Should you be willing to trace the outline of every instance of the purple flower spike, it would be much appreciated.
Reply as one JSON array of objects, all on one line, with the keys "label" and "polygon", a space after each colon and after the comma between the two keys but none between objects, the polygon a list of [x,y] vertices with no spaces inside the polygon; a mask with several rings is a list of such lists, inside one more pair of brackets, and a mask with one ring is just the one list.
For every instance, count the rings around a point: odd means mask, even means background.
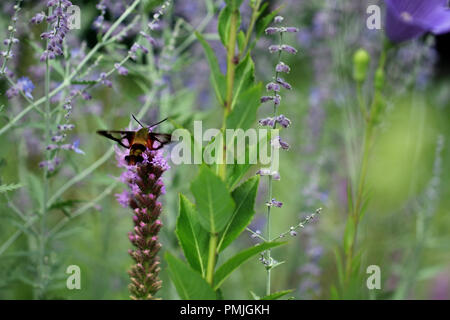
[{"label": "purple flower spike", "polygon": [[130,207],[134,214],[133,219],[134,227],[129,234],[129,239],[134,247],[129,253],[135,263],[129,271],[131,283],[129,287],[133,299],[146,299],[151,300],[156,298],[154,296],[161,287],[161,281],[159,278],[159,269],[160,260],[158,255],[161,245],[158,239],[158,234],[162,226],[162,222],[159,218],[162,208],[161,202],[157,200],[162,193],[164,187],[161,176],[169,167],[162,155],[162,150],[154,151],[146,150],[142,155],[145,160],[136,165],[129,166],[124,159],[124,152],[116,148],[116,156],[120,167],[126,168],[126,171],[122,173],[121,180],[127,184],[128,188],[131,192],[127,190],[116,196],[119,203],[125,207]]},{"label": "purple flower spike", "polygon": [[447,0],[386,0],[387,5],[386,22],[386,33],[390,40],[397,43],[416,38],[428,32],[436,34],[442,34],[450,31],[450,12]]}]

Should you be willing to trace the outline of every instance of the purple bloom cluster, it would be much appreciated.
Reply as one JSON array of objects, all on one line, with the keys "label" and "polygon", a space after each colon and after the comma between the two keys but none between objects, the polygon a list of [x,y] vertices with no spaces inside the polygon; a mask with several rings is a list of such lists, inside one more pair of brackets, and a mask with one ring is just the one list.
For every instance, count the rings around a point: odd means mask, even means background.
[{"label": "purple bloom cluster", "polygon": [[118,201],[122,206],[131,208],[134,213],[133,219],[134,225],[133,231],[128,234],[130,242],[134,245],[135,249],[130,249],[129,253],[135,262],[129,271],[131,283],[129,287],[132,299],[155,299],[154,295],[161,287],[161,282],[158,276],[160,269],[159,267],[160,261],[157,255],[162,245],[158,242],[158,234],[163,223],[159,219],[163,205],[157,200],[160,195],[165,193],[165,189],[161,176],[169,167],[165,159],[163,158],[161,150],[153,151],[146,150],[142,155],[145,158],[143,162],[134,166],[129,166],[124,159],[125,153],[117,148],[116,153],[119,166],[126,168],[126,171],[122,173],[121,180],[128,185],[129,189],[121,193],[116,195]]},{"label": "purple bloom cluster", "polygon": [[69,16],[67,12],[68,7],[72,6],[71,2],[67,0],[49,0],[47,3],[47,7],[52,10],[51,15],[47,16],[43,12],[38,13],[31,19],[31,23],[36,24],[40,24],[45,18],[47,23],[51,26],[51,30],[41,34],[41,39],[47,39],[47,45],[46,49],[40,57],[40,61],[43,62],[49,59],[55,59],[56,56],[63,56],[63,42],[69,29],[68,24],[68,20]]}]

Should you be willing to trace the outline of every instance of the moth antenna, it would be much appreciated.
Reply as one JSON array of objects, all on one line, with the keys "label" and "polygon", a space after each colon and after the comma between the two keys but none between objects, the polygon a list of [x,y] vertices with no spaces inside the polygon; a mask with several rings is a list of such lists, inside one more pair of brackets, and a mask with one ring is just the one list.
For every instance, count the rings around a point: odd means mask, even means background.
[{"label": "moth antenna", "polygon": [[158,125],[167,120],[169,119],[167,118],[164,119],[156,123],[149,126],[149,128],[152,128]]},{"label": "moth antenna", "polygon": [[144,128],[145,126],[132,114],[133,119],[142,127]]}]

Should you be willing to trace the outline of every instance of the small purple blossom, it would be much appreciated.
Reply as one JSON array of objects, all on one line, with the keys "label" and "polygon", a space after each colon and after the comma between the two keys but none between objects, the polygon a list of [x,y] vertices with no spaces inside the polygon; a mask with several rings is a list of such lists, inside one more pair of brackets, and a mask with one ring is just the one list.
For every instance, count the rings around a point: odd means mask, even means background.
[{"label": "small purple blossom", "polygon": [[289,150],[290,147],[288,143],[285,142],[281,139],[282,138],[278,136],[274,138],[271,143],[274,147],[283,149],[284,150]]},{"label": "small purple blossom", "polygon": [[286,27],[284,28],[285,32],[294,33],[299,32],[299,29],[295,27]]},{"label": "small purple blossom", "polygon": [[291,121],[282,114],[280,115],[276,118],[276,122],[280,124],[283,128],[286,128],[290,126],[291,122]]},{"label": "small purple blossom", "polygon": [[34,16],[31,18],[30,22],[33,24],[40,24],[46,17],[46,16],[43,12],[39,12],[41,13],[38,13]]},{"label": "small purple blossom", "polygon": [[283,204],[282,202],[278,201],[274,198],[267,204],[267,205],[275,207],[281,208]]},{"label": "small purple blossom", "polygon": [[118,63],[117,62],[114,66],[118,72],[119,74],[124,76],[128,75],[128,70],[124,67],[122,66]]},{"label": "small purple blossom", "polygon": [[286,89],[291,90],[292,88],[293,87],[282,78],[279,77],[276,79],[277,83],[278,83]]},{"label": "small purple blossom", "polygon": [[6,94],[9,99],[18,95],[21,90],[25,95],[27,97],[30,99],[33,99],[33,96],[31,94],[35,87],[31,80],[27,77],[20,77],[14,87],[7,90]]},{"label": "small purple blossom", "polygon": [[278,32],[280,32],[281,29],[276,27],[269,27],[265,29],[265,33],[269,35],[274,34]]},{"label": "small purple blossom", "polygon": [[281,50],[281,46],[279,45],[270,45],[268,49],[269,49],[270,53],[275,53]]},{"label": "small purple blossom", "polygon": [[264,96],[262,97],[261,97],[260,101],[262,102],[260,103],[264,103],[270,101],[271,101],[275,98],[272,96]]},{"label": "small purple blossom", "polygon": [[298,50],[293,47],[292,46],[283,44],[282,46],[281,44],[280,50],[284,51],[291,54],[296,54]]},{"label": "small purple blossom", "polygon": [[274,98],[273,96],[274,106],[278,107],[280,105],[281,101],[281,96],[277,94],[275,94]]},{"label": "small purple blossom", "polygon": [[289,73],[290,71],[290,67],[284,63],[283,62],[279,62],[276,66],[276,72],[282,73],[281,72],[285,73]]},{"label": "small purple blossom", "polygon": [[280,85],[274,82],[271,82],[266,85],[266,90],[269,91],[279,92],[280,90]]},{"label": "small purple blossom", "polygon": [[274,23],[279,23],[283,22],[284,18],[285,17],[280,16],[276,16],[274,19]]},{"label": "small purple blossom", "polygon": [[272,118],[264,118],[259,120],[259,124],[262,126],[266,126],[273,127],[275,123],[275,120]]}]

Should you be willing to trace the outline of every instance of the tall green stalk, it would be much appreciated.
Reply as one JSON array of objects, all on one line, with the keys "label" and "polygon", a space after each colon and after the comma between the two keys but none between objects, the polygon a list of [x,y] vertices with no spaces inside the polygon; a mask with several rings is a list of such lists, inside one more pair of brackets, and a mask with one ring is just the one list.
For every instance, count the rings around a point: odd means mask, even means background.
[{"label": "tall green stalk", "polygon": [[[367,110],[363,97],[362,88],[362,84],[365,79],[365,74],[363,79],[361,73],[356,73],[355,77],[357,81],[357,93],[358,103],[364,123],[364,137],[362,147],[361,161],[359,170],[358,179],[356,186],[355,198],[351,207],[348,218],[353,224],[353,230],[348,248],[345,252],[345,286],[348,286],[349,284],[353,269],[355,251],[358,229],[361,217],[363,213],[365,202],[368,200],[364,197],[368,166],[375,137],[375,126],[381,110],[379,100],[384,80],[384,70],[388,45],[386,44],[383,48],[378,64],[378,67],[375,76],[372,101],[370,106]],[[368,61],[363,62],[368,64]]]}]

